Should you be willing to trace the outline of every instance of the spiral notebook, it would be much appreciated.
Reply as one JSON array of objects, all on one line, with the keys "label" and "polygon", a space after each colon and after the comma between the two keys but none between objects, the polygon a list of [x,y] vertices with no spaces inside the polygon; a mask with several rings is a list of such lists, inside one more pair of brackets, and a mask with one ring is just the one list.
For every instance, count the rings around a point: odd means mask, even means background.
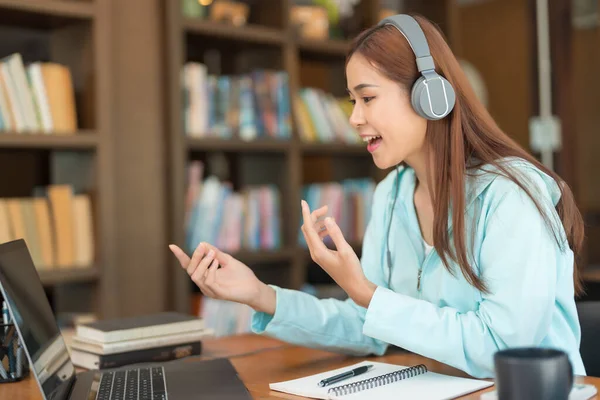
[{"label": "spiral notebook", "polygon": [[[452,376],[431,372],[423,365],[417,365],[409,367],[385,363],[369,361],[365,361],[350,366],[292,380],[270,384],[270,389],[295,395],[320,399],[342,399],[357,400],[362,399],[377,400],[407,398],[411,399],[416,398],[424,400],[437,400],[452,399],[492,386],[494,382]],[[340,382],[331,386],[321,387],[317,384],[323,379],[361,366],[363,365],[373,365],[374,367],[366,373]]]}]

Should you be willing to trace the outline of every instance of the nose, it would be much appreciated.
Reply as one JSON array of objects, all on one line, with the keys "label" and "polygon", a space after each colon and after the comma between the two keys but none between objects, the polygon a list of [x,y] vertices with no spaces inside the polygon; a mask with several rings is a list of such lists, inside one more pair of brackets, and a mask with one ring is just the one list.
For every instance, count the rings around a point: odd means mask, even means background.
[{"label": "nose", "polygon": [[359,128],[357,127],[366,123],[363,113],[360,107],[355,104],[349,119],[350,124],[355,128]]}]

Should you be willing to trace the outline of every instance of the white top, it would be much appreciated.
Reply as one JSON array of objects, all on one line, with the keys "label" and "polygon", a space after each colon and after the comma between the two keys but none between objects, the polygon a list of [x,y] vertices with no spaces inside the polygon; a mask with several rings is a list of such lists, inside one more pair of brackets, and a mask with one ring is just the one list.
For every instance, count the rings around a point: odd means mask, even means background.
[{"label": "white top", "polygon": [[425,256],[428,256],[430,252],[431,252],[434,247],[430,245],[424,240],[423,239],[423,243],[425,252]]}]

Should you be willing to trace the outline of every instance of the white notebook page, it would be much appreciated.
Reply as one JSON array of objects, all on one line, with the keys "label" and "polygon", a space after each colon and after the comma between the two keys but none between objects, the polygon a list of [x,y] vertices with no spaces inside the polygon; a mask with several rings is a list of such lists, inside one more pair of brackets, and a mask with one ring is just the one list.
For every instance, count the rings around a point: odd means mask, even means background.
[{"label": "white notebook page", "polygon": [[[364,361],[354,365],[284,382],[270,383],[270,389],[300,396],[322,399],[347,399],[351,400],[368,399],[384,399],[412,398],[436,400],[452,399],[493,385],[493,382],[480,380],[456,377],[430,372],[389,383],[357,392],[336,397],[333,393],[328,393],[330,388],[342,386],[407,368],[406,366],[370,361]],[[318,382],[327,377],[365,365],[375,365],[371,370],[363,374],[326,387],[319,387]]]}]

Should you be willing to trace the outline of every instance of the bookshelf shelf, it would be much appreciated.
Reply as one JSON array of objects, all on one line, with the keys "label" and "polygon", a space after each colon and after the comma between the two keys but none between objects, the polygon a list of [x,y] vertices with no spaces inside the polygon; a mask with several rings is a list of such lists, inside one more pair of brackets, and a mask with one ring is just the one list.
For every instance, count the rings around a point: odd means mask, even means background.
[{"label": "bookshelf shelf", "polygon": [[41,14],[71,17],[82,18],[92,18],[95,13],[94,2],[88,1],[42,0],[0,0],[0,7],[21,10],[29,12],[36,12]]},{"label": "bookshelf shelf", "polygon": [[345,57],[346,54],[350,46],[350,42],[343,40],[328,40],[322,41],[303,39],[298,39],[296,43],[300,51],[308,52],[321,55],[340,57]]},{"label": "bookshelf shelf", "polygon": [[237,139],[232,139],[228,140],[211,138],[187,138],[187,145],[189,150],[198,151],[225,151],[248,152],[285,152],[289,150],[291,146],[290,142],[287,140],[263,140],[245,141]]},{"label": "bookshelf shelf", "polygon": [[95,149],[98,143],[98,136],[92,131],[79,131],[73,135],[62,135],[38,133],[0,133],[0,148],[26,148],[49,149],[72,149],[91,150]]},{"label": "bookshelf shelf", "polygon": [[273,45],[281,45],[285,43],[286,39],[286,35],[284,31],[272,28],[252,25],[237,27],[221,23],[186,18],[182,20],[184,29],[187,33],[206,35],[214,37],[224,38],[244,42]]},{"label": "bookshelf shelf", "polygon": [[362,145],[356,144],[356,145],[341,143],[305,143],[307,142],[301,144],[301,149],[304,154],[311,155],[320,154],[318,155],[331,154],[338,154],[342,155],[346,154],[353,155],[359,155],[370,156],[370,155],[366,148],[366,145]]},{"label": "bookshelf shelf", "polygon": [[50,286],[60,284],[70,283],[93,282],[99,279],[100,275],[100,271],[96,266],[88,267],[87,268],[77,267],[64,268],[53,270],[39,270],[38,273],[44,286]]}]

